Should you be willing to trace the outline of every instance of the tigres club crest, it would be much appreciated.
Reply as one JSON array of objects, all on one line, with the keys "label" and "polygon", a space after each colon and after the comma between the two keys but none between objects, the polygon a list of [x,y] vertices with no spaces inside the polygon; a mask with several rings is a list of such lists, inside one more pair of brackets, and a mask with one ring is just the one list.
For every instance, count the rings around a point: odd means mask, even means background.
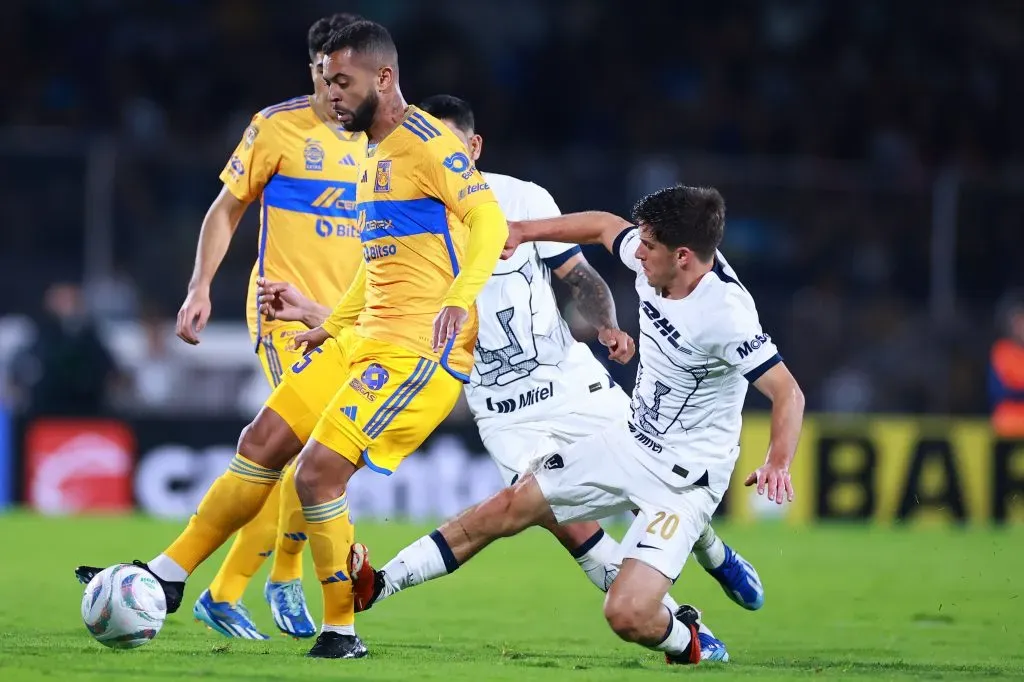
[{"label": "tigres club crest", "polygon": [[391,160],[380,160],[377,164],[374,187],[374,193],[385,193],[391,191]]}]

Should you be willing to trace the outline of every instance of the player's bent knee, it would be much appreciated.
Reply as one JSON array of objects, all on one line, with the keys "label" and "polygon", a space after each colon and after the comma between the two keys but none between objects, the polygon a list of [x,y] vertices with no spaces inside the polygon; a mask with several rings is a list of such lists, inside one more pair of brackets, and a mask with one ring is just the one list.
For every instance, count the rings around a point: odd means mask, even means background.
[{"label": "player's bent knee", "polygon": [[301,502],[305,505],[317,504],[317,497],[318,479],[323,476],[325,468],[314,453],[308,453],[305,449],[297,460],[294,480],[297,492]]},{"label": "player's bent knee", "polygon": [[609,592],[604,605],[604,615],[611,629],[623,640],[634,642],[640,639],[649,616],[645,609],[641,608],[633,601],[615,597]]},{"label": "player's bent knee", "polygon": [[499,520],[499,528],[498,535],[502,537],[510,537],[520,532],[527,527],[519,517],[519,513],[516,509],[516,498],[514,493],[511,488],[507,488],[500,491],[496,496],[496,509],[494,510],[495,518]]},{"label": "player's bent knee", "polygon": [[245,458],[261,466],[273,469],[280,470],[301,450],[302,443],[283,419],[270,409],[263,408],[252,422],[244,427],[239,438],[237,451]]},{"label": "player's bent knee", "polygon": [[654,599],[653,596],[631,590],[628,585],[613,583],[612,587],[607,594],[604,604],[604,614],[609,625],[622,639],[634,642],[641,641],[652,620],[656,618],[659,610],[664,608],[658,599]]},{"label": "player's bent knee", "polygon": [[295,482],[297,493],[303,505],[314,505],[337,498],[345,493],[348,481],[356,469],[353,464],[322,444],[311,440],[302,450],[296,463]]}]

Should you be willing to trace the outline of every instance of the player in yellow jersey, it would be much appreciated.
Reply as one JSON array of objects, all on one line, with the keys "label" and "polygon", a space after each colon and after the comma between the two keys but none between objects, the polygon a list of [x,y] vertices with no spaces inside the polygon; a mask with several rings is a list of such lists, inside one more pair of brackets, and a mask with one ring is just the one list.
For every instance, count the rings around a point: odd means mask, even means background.
[{"label": "player in yellow jersey", "polygon": [[[300,363],[295,364],[239,439],[238,453],[225,474],[215,481],[182,534],[165,551],[148,563],[136,562],[160,581],[171,614],[180,607],[186,577],[234,532],[255,516],[290,458],[300,452],[296,483],[324,601],[324,624],[309,657],[357,658],[367,654],[354,629],[354,609],[348,565],[354,534],[345,493],[349,479],[360,467],[389,475],[451,411],[471,370],[476,332],[474,301],[495,267],[508,234],[504,215],[483,177],[471,163],[460,140],[438,119],[406,104],[399,89],[397,51],[385,27],[361,20],[332,35],[324,47],[324,74],[333,108],[347,131],[365,131],[370,145],[357,188],[364,262],[354,282],[324,325],[295,337],[311,349]],[[100,568],[81,565],[76,571],[79,580],[89,580]]]},{"label": "player in yellow jersey", "polygon": [[[256,114],[219,178],[225,183],[204,220],[189,293],[178,315],[177,332],[182,339],[195,345],[210,314],[210,284],[242,215],[251,203],[261,201],[258,257],[251,274],[246,309],[249,332],[271,387],[279,384],[286,368],[301,360],[302,353],[291,346],[292,338],[306,328],[301,324],[262,319],[256,307],[257,278],[293,277],[295,286],[316,300],[332,306],[348,287],[358,269],[362,248],[358,238],[355,192],[359,164],[365,155],[365,134],[343,131],[332,111],[322,75],[322,48],[331,33],[360,18],[354,15],[338,14],[315,21],[307,35],[314,95],[298,97],[267,108]],[[305,545],[305,523],[293,483],[294,467],[287,468],[282,485],[275,486],[259,515],[240,530],[212,585],[196,602],[193,615],[223,635],[253,639],[268,639],[256,627],[241,600],[248,583],[265,558],[273,553],[273,564],[264,592],[279,629],[296,637],[310,637],[317,631],[306,606],[301,584],[302,550]]]}]

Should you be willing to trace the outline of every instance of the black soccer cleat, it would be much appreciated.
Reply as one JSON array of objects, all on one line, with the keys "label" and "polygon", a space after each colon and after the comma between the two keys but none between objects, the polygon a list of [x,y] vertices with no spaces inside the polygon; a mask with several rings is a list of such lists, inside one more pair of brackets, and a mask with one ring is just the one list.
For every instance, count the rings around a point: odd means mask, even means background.
[{"label": "black soccer cleat", "polygon": [[306,656],[312,658],[339,659],[354,659],[366,657],[368,650],[357,635],[349,635],[326,631],[320,633],[315,643]]},{"label": "black soccer cleat", "polygon": [[[175,613],[179,608],[183,598],[185,583],[166,581],[157,576],[145,563],[136,559],[132,564],[150,573],[160,584],[165,596],[167,614]],[[76,577],[81,584],[87,585],[104,568],[83,565],[76,568],[75,573]]]},{"label": "black soccer cleat", "polygon": [[86,566],[78,566],[75,570],[75,574],[78,582],[86,586],[102,569],[98,567]]},{"label": "black soccer cleat", "polygon": [[701,662],[701,652],[699,635],[700,613],[695,607],[683,604],[679,607],[674,615],[677,622],[690,630],[691,638],[687,650],[677,655],[665,653],[666,663],[670,665],[695,665]]}]

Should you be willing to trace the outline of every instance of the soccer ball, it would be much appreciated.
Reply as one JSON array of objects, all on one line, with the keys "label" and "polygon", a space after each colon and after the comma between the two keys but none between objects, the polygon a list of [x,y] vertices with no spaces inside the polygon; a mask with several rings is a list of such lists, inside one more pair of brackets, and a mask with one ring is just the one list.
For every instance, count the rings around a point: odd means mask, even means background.
[{"label": "soccer ball", "polygon": [[120,649],[136,648],[152,640],[160,631],[166,616],[166,602],[162,587],[154,577],[139,567],[128,564],[118,564],[105,569],[92,578],[84,592],[81,608],[82,618],[90,634],[99,642],[108,647]]}]

